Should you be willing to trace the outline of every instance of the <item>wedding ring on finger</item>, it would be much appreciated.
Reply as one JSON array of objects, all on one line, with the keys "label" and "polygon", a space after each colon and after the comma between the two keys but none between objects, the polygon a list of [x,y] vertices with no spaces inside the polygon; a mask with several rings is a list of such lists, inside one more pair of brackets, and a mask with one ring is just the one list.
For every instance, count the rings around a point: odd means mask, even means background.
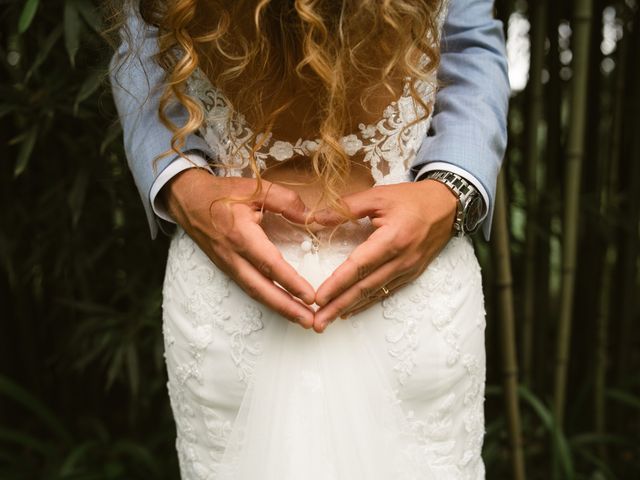
[{"label": "wedding ring on finger", "polygon": [[[340,314],[340,318],[346,319],[368,307],[388,297],[392,292],[386,285],[379,288],[378,291],[382,291],[382,295],[372,296],[366,299],[360,301],[352,305],[346,309]],[[399,284],[396,286],[392,286],[393,291],[394,290],[404,284],[404,282]],[[387,284],[388,286],[392,283],[397,283],[399,279],[396,279]]]}]

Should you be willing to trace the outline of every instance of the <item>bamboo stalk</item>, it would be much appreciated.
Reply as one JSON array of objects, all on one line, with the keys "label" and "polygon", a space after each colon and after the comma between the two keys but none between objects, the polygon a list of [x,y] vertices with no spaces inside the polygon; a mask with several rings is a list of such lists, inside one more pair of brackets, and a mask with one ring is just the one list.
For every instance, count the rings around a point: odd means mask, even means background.
[{"label": "bamboo stalk", "polygon": [[526,218],[524,266],[522,349],[522,368],[523,383],[531,387],[533,366],[534,325],[536,314],[536,268],[537,260],[536,256],[538,205],[539,188],[538,183],[538,173],[541,156],[540,128],[543,117],[543,93],[542,72],[544,60],[546,33],[546,18],[547,14],[546,1],[532,3],[531,63],[529,79],[529,97],[528,136],[526,189],[527,193],[527,214]]},{"label": "bamboo stalk", "polygon": [[[632,363],[632,354],[634,342],[633,328],[636,317],[638,297],[637,274],[637,259],[640,254],[639,230],[640,226],[640,161],[640,137],[637,133],[637,120],[640,115],[640,64],[637,60],[638,53],[640,46],[640,9],[636,9],[633,19],[633,28],[625,32],[625,37],[630,36],[633,40],[632,44],[630,39],[622,44],[630,43],[630,47],[626,49],[628,54],[620,61],[628,63],[629,71],[625,78],[628,91],[624,92],[624,97],[628,110],[625,120],[629,137],[626,145],[627,149],[629,170],[626,174],[628,181],[625,196],[627,200],[627,207],[624,215],[628,222],[629,230],[623,232],[623,237],[620,242],[620,250],[624,259],[621,275],[621,283],[622,287],[619,325],[616,380],[619,385],[623,384],[629,372],[629,367]],[[634,99],[629,106],[628,99]]]},{"label": "bamboo stalk", "polygon": [[[610,244],[607,248],[604,260],[601,291],[599,302],[599,313],[596,322],[596,338],[594,378],[594,413],[595,431],[603,436],[606,432],[606,411],[605,398],[607,363],[608,363],[608,333],[611,307],[610,303],[614,269],[617,257],[617,253],[614,244]],[[606,457],[606,450],[604,444],[599,444],[600,457]]]},{"label": "bamboo stalk", "polygon": [[572,316],[575,281],[579,220],[580,187],[584,154],[585,124],[587,113],[587,77],[589,70],[590,32],[592,17],[592,0],[576,0],[574,6],[572,43],[574,56],[573,69],[571,117],[567,144],[565,206],[563,223],[564,231],[562,258],[562,289],[556,351],[556,357],[554,391],[554,413],[557,427],[562,428],[564,421],[568,364],[569,360]]},{"label": "bamboo stalk", "polygon": [[517,362],[512,277],[508,228],[506,191],[504,175],[505,168],[502,169],[497,181],[496,201],[494,214],[493,235],[492,250],[495,266],[499,308],[503,373],[503,381],[511,455],[512,478],[516,480],[525,480],[525,468],[522,441],[521,419],[518,398],[518,367]]},{"label": "bamboo stalk", "polygon": [[[603,162],[601,174],[604,179],[601,189],[600,204],[600,214],[603,219],[610,215],[615,215],[618,208],[619,174],[623,158],[622,147],[625,103],[625,81],[627,74],[627,53],[629,41],[626,34],[619,43],[616,58],[616,76],[612,95],[614,104],[612,114],[611,141],[609,146],[605,139],[601,155]],[[609,333],[612,311],[612,287],[618,253],[618,246],[617,239],[610,235],[603,262],[602,284],[600,293],[598,315],[596,322],[596,334],[594,380],[594,430],[600,435],[606,434],[606,383],[609,358]],[[601,458],[606,459],[608,452],[605,444],[599,444],[599,453]]]},{"label": "bamboo stalk", "polygon": [[540,236],[540,241],[536,251],[539,261],[537,274],[538,282],[536,295],[538,314],[535,343],[535,363],[538,367],[535,372],[535,383],[540,391],[549,391],[550,373],[549,351],[551,347],[548,332],[555,326],[557,298],[557,293],[551,289],[553,275],[552,262],[552,221],[557,215],[555,204],[559,195],[559,185],[561,158],[561,143],[562,123],[561,119],[562,99],[562,82],[560,76],[559,40],[558,29],[561,19],[561,5],[558,1],[548,5],[548,34],[550,45],[548,58],[549,82],[545,87],[547,136],[545,162],[544,188],[540,189],[538,218],[541,230],[544,234]]}]

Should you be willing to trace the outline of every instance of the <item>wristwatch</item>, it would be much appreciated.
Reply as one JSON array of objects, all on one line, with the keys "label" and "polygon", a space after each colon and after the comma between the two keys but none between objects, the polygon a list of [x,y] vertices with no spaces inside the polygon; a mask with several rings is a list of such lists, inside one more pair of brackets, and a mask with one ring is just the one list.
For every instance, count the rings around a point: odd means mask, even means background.
[{"label": "wristwatch", "polygon": [[479,191],[474,187],[472,183],[456,173],[444,170],[433,170],[428,172],[421,179],[430,178],[442,182],[450,188],[458,198],[458,203],[456,216],[453,228],[453,233],[456,237],[474,233],[478,228],[485,209],[484,201]]}]

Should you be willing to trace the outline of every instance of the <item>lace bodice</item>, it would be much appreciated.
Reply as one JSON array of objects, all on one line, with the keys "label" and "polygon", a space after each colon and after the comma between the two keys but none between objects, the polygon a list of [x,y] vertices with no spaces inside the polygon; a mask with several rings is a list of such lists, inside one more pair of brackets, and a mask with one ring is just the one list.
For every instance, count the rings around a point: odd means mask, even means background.
[{"label": "lace bodice", "polygon": [[[405,77],[402,95],[387,106],[383,111],[380,119],[373,123],[360,123],[357,131],[343,137],[340,141],[348,156],[362,155],[363,161],[370,166],[371,174],[376,184],[396,183],[405,180],[411,163],[429,127],[430,115],[411,125],[415,120],[425,115],[424,107],[410,95],[411,78]],[[253,146],[249,142],[254,132],[242,113],[236,112],[227,97],[212,84],[201,69],[197,69],[188,81],[187,93],[201,103],[206,119],[200,130],[200,134],[219,155],[217,175],[255,177],[250,167],[249,158]],[[262,133],[255,138],[263,143],[255,154],[258,167],[262,171],[266,166],[266,159],[271,158],[281,162],[296,156],[310,156],[319,147],[321,140],[300,138],[294,143],[272,138],[271,134],[265,139]],[[431,114],[435,96],[435,75],[428,81],[416,80],[413,85]]]}]

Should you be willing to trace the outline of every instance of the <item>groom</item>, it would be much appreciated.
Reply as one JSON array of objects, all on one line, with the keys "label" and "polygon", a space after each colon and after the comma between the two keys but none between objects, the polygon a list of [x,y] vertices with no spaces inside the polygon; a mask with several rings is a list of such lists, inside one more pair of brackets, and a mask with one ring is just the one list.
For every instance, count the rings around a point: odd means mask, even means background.
[{"label": "groom", "polygon": [[[502,22],[493,18],[493,0],[450,0],[442,36],[439,78],[446,85],[438,92],[430,131],[417,154],[412,169],[415,181],[377,187],[343,197],[346,204],[357,217],[369,216],[377,228],[370,238],[357,247],[346,261],[315,291],[282,257],[263,232],[257,234],[252,207],[243,206],[237,211],[233,231],[221,236],[211,225],[209,205],[220,196],[252,193],[251,179],[223,179],[212,175],[206,159],[217,157],[202,138],[191,134],[183,148],[188,158],[166,156],[159,160],[154,171],[151,160],[168,149],[172,133],[159,121],[157,112],[164,72],[151,58],[156,51],[157,31],[132,14],[127,21],[133,38],[124,39],[112,61],[111,75],[114,97],[123,128],[126,156],[144,205],[153,238],[157,235],[158,225],[166,221],[180,224],[215,264],[235,280],[249,295],[291,320],[321,333],[338,315],[345,317],[361,311],[391,292],[417,277],[446,244],[454,231],[458,234],[470,233],[481,227],[486,241],[490,238],[497,178],[506,146],[506,122],[509,88]],[[280,213],[294,221],[305,222],[304,204],[290,189],[274,184],[264,190],[270,194],[262,199],[265,209]],[[341,221],[333,212],[324,210],[314,215],[313,221],[327,225]],[[182,125],[186,119],[186,113],[179,104],[167,113],[176,125]],[[317,311],[309,306],[314,303],[321,307]],[[112,66],[121,58],[125,60],[116,67]],[[123,56],[133,49],[134,56]]]}]

